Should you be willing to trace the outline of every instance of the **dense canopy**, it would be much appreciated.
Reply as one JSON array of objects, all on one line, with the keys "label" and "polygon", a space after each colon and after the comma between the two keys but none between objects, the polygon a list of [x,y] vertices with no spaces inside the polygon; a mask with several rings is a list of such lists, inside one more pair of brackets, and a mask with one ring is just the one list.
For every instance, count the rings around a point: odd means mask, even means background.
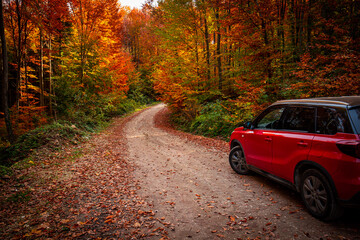
[{"label": "dense canopy", "polygon": [[[117,105],[129,98],[140,100],[156,98],[168,103],[179,122],[190,120],[192,129],[200,129],[206,118],[215,118],[220,124],[217,134],[222,134],[224,125],[230,128],[239,122],[246,120],[275,100],[290,98],[348,95],[358,95],[360,91],[360,28],[360,2],[352,0],[194,0],[149,0],[142,9],[132,9],[123,6],[116,0],[4,0],[3,5],[3,21],[5,28],[2,44],[7,46],[7,52],[2,51],[2,61],[7,54],[9,64],[7,77],[5,65],[2,63],[2,87],[8,85],[7,99],[2,98],[1,115],[7,115],[4,102],[8,103],[12,125],[18,135],[39,125],[60,118],[77,118],[81,109],[81,114],[92,117],[107,113]],[[1,118],[1,135],[5,136],[5,118]]]}]

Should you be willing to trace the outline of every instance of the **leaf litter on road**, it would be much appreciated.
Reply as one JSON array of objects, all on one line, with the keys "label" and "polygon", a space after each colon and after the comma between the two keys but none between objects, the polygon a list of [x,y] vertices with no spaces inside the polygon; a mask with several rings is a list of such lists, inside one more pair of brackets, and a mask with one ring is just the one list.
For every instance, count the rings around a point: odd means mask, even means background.
[{"label": "leaf litter on road", "polygon": [[[62,151],[56,153],[50,160],[47,154],[38,156],[37,163],[46,162],[48,167],[45,169],[39,164],[32,166],[24,172],[19,171],[8,181],[0,181],[2,191],[0,209],[0,235],[2,239],[46,238],[60,239],[65,238],[119,238],[124,239],[141,238],[152,236],[159,236],[167,240],[167,233],[160,222],[154,223],[154,213],[149,204],[136,194],[139,185],[132,175],[133,167],[125,158],[126,148],[122,132],[122,128],[125,123],[124,119],[117,119],[113,127],[102,133],[96,135],[89,141],[76,146],[68,146]],[[31,198],[26,202],[14,201],[10,202],[6,200],[13,191],[23,191],[31,188]],[[83,153],[78,159],[72,157],[80,148]]]}]

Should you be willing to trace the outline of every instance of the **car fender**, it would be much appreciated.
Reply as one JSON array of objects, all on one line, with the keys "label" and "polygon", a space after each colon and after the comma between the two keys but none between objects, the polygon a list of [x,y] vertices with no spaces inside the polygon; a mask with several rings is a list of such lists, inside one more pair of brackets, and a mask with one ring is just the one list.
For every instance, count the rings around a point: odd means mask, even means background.
[{"label": "car fender", "polygon": [[316,169],[322,173],[327,179],[333,190],[336,198],[337,198],[338,195],[337,192],[334,182],[331,176],[327,170],[322,166],[319,164],[318,163],[307,160],[306,160],[299,162],[296,166],[294,172],[294,184],[296,188],[297,191],[300,192],[300,190],[301,174],[305,171],[309,169]]}]

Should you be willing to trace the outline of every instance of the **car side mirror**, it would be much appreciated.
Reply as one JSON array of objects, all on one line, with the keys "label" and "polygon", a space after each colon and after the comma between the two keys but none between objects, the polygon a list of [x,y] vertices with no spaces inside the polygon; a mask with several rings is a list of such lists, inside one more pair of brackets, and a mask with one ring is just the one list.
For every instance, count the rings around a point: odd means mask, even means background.
[{"label": "car side mirror", "polygon": [[245,130],[248,129],[253,129],[253,125],[251,121],[249,121],[244,124],[244,128]]}]

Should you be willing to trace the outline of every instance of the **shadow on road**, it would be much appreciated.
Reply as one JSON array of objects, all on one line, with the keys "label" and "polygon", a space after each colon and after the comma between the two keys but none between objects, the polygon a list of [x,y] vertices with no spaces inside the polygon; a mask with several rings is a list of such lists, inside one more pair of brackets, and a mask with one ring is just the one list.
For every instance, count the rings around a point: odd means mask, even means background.
[{"label": "shadow on road", "polygon": [[[267,178],[255,173],[251,174],[253,175],[247,177],[251,178],[260,184],[264,184],[274,192],[287,200],[294,203],[294,204],[302,207],[302,211],[306,212],[306,208],[303,203],[300,195],[295,191]],[[360,233],[360,209],[354,208],[345,208],[344,211],[344,215],[340,218],[327,224],[331,225],[351,228],[358,228]]]}]

